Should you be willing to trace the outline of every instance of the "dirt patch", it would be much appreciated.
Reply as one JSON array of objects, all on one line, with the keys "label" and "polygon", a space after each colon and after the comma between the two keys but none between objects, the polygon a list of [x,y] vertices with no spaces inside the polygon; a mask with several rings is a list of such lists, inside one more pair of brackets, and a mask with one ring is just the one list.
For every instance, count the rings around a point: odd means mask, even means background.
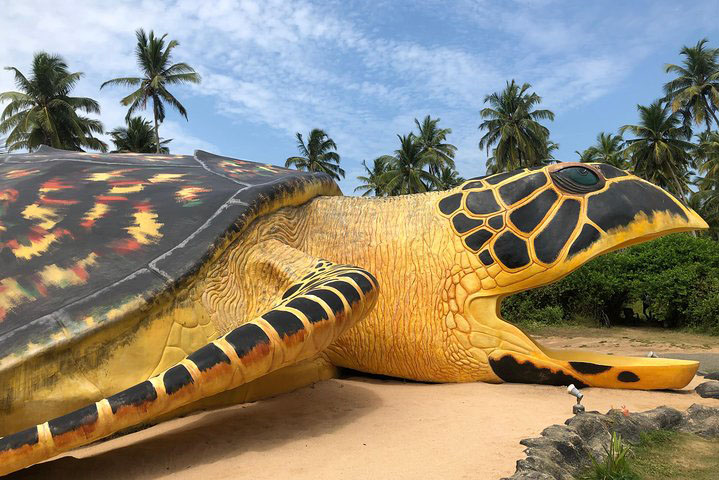
[{"label": "dirt patch", "polygon": [[719,353],[719,337],[667,330],[659,328],[631,327],[593,328],[583,327],[563,326],[561,327],[548,327],[537,330],[530,330],[530,334],[544,345],[551,348],[578,348],[618,355],[645,355],[652,351],[662,353]]}]

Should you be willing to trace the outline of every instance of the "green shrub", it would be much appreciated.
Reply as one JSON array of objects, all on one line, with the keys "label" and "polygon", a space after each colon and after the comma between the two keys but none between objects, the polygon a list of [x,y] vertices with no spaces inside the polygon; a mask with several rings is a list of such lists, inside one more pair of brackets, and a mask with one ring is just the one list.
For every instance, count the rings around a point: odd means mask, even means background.
[{"label": "green shrub", "polygon": [[594,319],[597,324],[632,323],[636,321],[632,305],[642,306],[642,321],[672,327],[684,327],[719,335],[719,243],[707,238],[698,238],[688,234],[675,234],[647,243],[605,255],[590,262],[557,283],[517,294],[506,299],[502,305],[502,315],[511,322],[521,323],[553,324],[562,321],[573,321],[578,317]]}]

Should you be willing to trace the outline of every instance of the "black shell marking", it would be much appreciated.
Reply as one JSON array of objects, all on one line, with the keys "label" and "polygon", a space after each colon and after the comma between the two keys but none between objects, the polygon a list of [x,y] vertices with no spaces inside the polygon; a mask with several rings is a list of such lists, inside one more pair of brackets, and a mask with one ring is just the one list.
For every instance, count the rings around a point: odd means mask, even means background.
[{"label": "black shell marking", "polygon": [[485,215],[494,213],[499,211],[500,207],[496,200],[492,191],[490,190],[484,190],[480,191],[473,191],[468,194],[465,201],[467,209],[470,212],[477,215]]}]

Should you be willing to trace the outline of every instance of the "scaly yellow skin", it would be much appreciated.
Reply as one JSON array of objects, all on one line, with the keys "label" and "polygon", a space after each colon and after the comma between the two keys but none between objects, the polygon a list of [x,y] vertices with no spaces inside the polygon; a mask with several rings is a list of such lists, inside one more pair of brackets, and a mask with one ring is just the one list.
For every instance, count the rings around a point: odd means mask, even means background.
[{"label": "scaly yellow skin", "polygon": [[[554,190],[559,197],[556,206],[569,197],[581,203],[580,221],[556,261],[548,265],[539,261],[534,251],[530,251],[531,262],[527,267],[517,270],[501,266],[499,262],[487,267],[462,242],[462,237],[437,207],[439,201],[461,190],[382,199],[334,197],[319,198],[297,209],[283,209],[267,220],[294,227],[286,229],[293,235],[279,235],[283,241],[315,256],[360,266],[376,274],[383,293],[370,316],[328,348],[327,355],[333,364],[369,372],[433,382],[481,381],[502,382],[488,363],[488,358],[506,351],[515,354],[523,361],[530,359],[538,366],[571,375],[588,385],[618,388],[682,388],[691,380],[698,365],[690,361],[631,358],[593,354],[570,354],[548,351],[519,329],[499,318],[499,303],[504,296],[558,280],[599,254],[668,233],[707,227],[705,222],[692,211],[676,203],[688,217],[688,222],[666,213],[656,213],[651,220],[640,214],[627,227],[606,232],[591,247],[568,259],[569,248],[584,223],[591,223],[586,214],[588,198],[604,191],[613,183],[630,180],[644,182],[636,177],[627,176],[608,180],[605,189],[588,195],[574,195],[563,192],[550,182],[513,205],[500,204],[505,226],[494,233],[490,245],[506,230],[529,239],[536,237],[552,218],[553,211],[527,236],[506,220],[510,213],[548,190]],[[600,374],[583,375],[569,366],[568,361],[593,362],[615,367]],[[623,382],[616,380],[617,373],[628,369],[639,377],[639,381]],[[530,171],[506,181],[513,181],[535,173]],[[336,230],[326,228],[327,223],[337,226]],[[504,182],[490,188],[496,191]]]},{"label": "scaly yellow skin", "polygon": [[[655,187],[629,174],[606,179],[593,191],[579,193],[558,183],[551,174],[569,164],[520,173],[500,182],[472,181],[452,191],[382,199],[319,197],[299,207],[297,202],[259,218],[173,294],[163,295],[147,312],[131,312],[113,328],[73,344],[73,349],[35,358],[6,375],[7,385],[26,384],[31,375],[40,380],[38,389],[13,389],[14,396],[4,408],[0,433],[6,434],[72,410],[90,401],[90,415],[83,409],[0,440],[0,475],[139,423],[147,423],[196,409],[255,399],[285,391],[331,376],[336,366],[429,382],[510,381],[647,389],[684,387],[696,372],[698,362],[624,357],[546,349],[498,315],[501,299],[510,294],[556,281],[597,255],[672,232],[707,228],[701,217]],[[588,211],[593,196],[603,195],[622,182],[630,182],[664,206],[657,210],[640,211],[604,230]],[[519,228],[515,213],[548,192],[557,198],[531,229]],[[230,339],[248,322],[263,330],[269,340],[253,350],[241,351]],[[502,187],[539,173],[544,183],[517,197],[507,196]],[[204,370],[201,358],[184,357],[208,342],[217,357],[220,350],[228,359]],[[563,230],[551,230],[567,204],[575,205],[576,217]],[[135,398],[137,386],[109,399],[102,398],[149,379],[150,397]],[[282,321],[288,315],[301,323],[300,332],[284,336]],[[337,296],[340,303],[316,296],[316,287]],[[579,242],[586,226],[596,232],[591,242]],[[557,251],[552,255],[539,251],[549,245]],[[328,260],[338,265],[328,269],[319,259]],[[187,378],[184,382],[175,374],[179,368]],[[313,322],[318,312],[327,317]],[[513,249],[504,248],[511,237]],[[460,215],[471,224],[458,222]]]}]

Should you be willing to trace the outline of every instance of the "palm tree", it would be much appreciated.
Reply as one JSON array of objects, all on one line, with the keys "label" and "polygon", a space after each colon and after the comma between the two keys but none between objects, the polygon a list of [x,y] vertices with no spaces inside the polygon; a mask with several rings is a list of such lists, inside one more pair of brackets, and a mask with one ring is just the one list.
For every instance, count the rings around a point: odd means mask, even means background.
[{"label": "palm tree", "polygon": [[418,135],[416,135],[416,140],[421,148],[421,154],[428,157],[430,172],[437,177],[445,166],[453,169],[455,165],[453,160],[457,149],[457,147],[449,143],[445,143],[447,135],[451,134],[452,130],[448,128],[441,129],[437,126],[441,118],[432,119],[428,114],[421,123],[415,118],[415,123],[418,129]]},{"label": "palm tree", "polygon": [[553,122],[554,114],[548,110],[534,110],[541,102],[541,97],[534,93],[529,93],[530,84],[525,83],[520,86],[513,79],[502,92],[496,92],[486,96],[484,102],[489,103],[490,107],[482,109],[480,114],[484,121],[480,124],[479,129],[486,132],[481,139],[479,145],[480,149],[486,148],[488,156],[492,146],[497,171],[503,171],[542,164],[548,157],[547,149],[549,134],[549,130],[538,122],[547,119]]},{"label": "palm tree", "polygon": [[460,185],[466,180],[458,174],[458,172],[454,168],[447,166],[443,167],[437,176],[437,182],[433,185],[435,190],[446,190],[451,189]]},{"label": "palm tree", "polygon": [[559,161],[554,157],[554,152],[559,149],[559,144],[555,142],[548,138],[546,138],[544,143],[543,150],[543,157],[541,161],[537,163],[537,166],[542,165],[546,165],[556,163]]},{"label": "palm tree", "polygon": [[694,150],[694,156],[698,171],[704,175],[706,179],[711,182],[715,181],[719,181],[719,132],[708,132],[704,131],[697,135],[698,142]]},{"label": "palm tree", "polygon": [[[154,130],[150,122],[141,117],[137,116],[126,120],[127,127],[118,127],[108,133],[115,146],[113,153],[122,153],[126,152],[143,153],[148,153],[159,152],[155,143]],[[169,149],[166,145],[171,139],[165,140],[161,139],[159,153],[169,154]]]},{"label": "palm tree", "polygon": [[663,104],[660,99],[648,106],[637,105],[640,118],[639,125],[624,125],[618,130],[621,135],[628,131],[637,138],[625,140],[626,148],[634,173],[668,190],[684,200],[689,190],[689,169],[691,161],[690,152],[693,148],[680,125],[680,120],[668,105]]},{"label": "palm tree", "polygon": [[135,111],[140,108],[145,109],[151,99],[154,118],[155,142],[157,154],[161,149],[161,142],[159,134],[159,123],[163,123],[165,116],[164,101],[177,110],[187,120],[187,112],[183,105],[167,90],[166,86],[191,83],[198,84],[201,80],[200,75],[186,63],[171,63],[172,50],[180,44],[175,40],[170,40],[165,46],[165,34],[157,38],[151,30],[148,37],[142,28],[136,32],[137,43],[135,52],[138,65],[143,77],[126,77],[116,78],[105,82],[101,85],[101,89],[108,85],[118,85],[138,88],[121,100],[121,104],[129,107],[126,117],[128,121]]},{"label": "palm tree", "polygon": [[385,190],[385,185],[382,179],[387,170],[387,165],[383,157],[374,158],[373,164],[371,169],[367,166],[365,161],[363,159],[362,164],[365,170],[365,175],[357,177],[363,184],[355,188],[354,191],[363,191],[362,196],[367,196],[371,194],[375,196],[384,196],[388,193]]},{"label": "palm tree", "polygon": [[384,185],[385,191],[391,195],[419,193],[428,191],[428,185],[432,185],[438,182],[437,178],[426,170],[430,163],[430,158],[422,154],[422,147],[417,141],[413,134],[402,136],[398,135],[400,142],[400,148],[396,150],[394,155],[387,155],[380,157],[387,165],[387,170],[381,179]]},{"label": "palm tree", "polygon": [[595,161],[595,152],[593,147],[589,147],[581,152],[577,150],[574,151],[579,157],[578,161],[582,163],[591,163]]},{"label": "palm tree", "polygon": [[704,123],[708,132],[711,127],[711,120],[719,128],[719,121],[715,112],[719,109],[719,48],[706,48],[707,38],[701,40],[693,47],[684,46],[681,50],[680,54],[685,56],[681,66],[673,64],[667,64],[664,69],[668,73],[673,73],[678,76],[664,86],[667,101],[671,102],[673,112],[682,111],[687,119],[693,119],[695,124],[700,125]]},{"label": "palm tree", "polygon": [[492,150],[492,155],[488,157],[485,163],[486,171],[486,175],[493,175],[499,173],[499,168],[497,163],[496,148]]},{"label": "palm tree", "polygon": [[627,162],[626,153],[624,149],[624,140],[621,135],[615,135],[611,133],[600,132],[597,136],[597,140],[596,144],[590,147],[581,153],[577,152],[580,156],[580,161],[584,163],[597,162],[609,164],[621,169],[625,169],[628,167]]},{"label": "palm tree", "polygon": [[100,107],[97,101],[84,97],[71,97],[70,93],[83,75],[83,72],[70,72],[67,63],[59,56],[40,52],[34,55],[29,79],[16,67],[5,67],[14,73],[15,83],[20,91],[9,91],[0,94],[0,103],[8,102],[0,117],[0,133],[10,132],[6,140],[6,146],[9,151],[21,149],[34,150],[43,145],[69,150],[80,150],[88,148],[107,152],[107,145],[93,136],[93,133],[102,133],[104,129],[100,121],[83,116],[77,112],[100,114]]},{"label": "palm tree", "polygon": [[699,232],[699,235],[706,235],[715,240],[719,240],[719,182],[715,181],[712,188],[706,190],[692,191],[688,200],[688,206],[698,213],[707,223],[710,227],[708,231],[704,232]]},{"label": "palm tree", "polygon": [[305,144],[301,133],[296,132],[297,144],[297,148],[301,156],[295,156],[287,158],[285,165],[287,167],[294,165],[297,169],[318,172],[323,172],[329,175],[334,179],[339,181],[340,179],[345,177],[345,171],[339,166],[340,162],[340,155],[336,152],[337,148],[335,143],[323,130],[315,128],[310,133],[307,144]]}]

